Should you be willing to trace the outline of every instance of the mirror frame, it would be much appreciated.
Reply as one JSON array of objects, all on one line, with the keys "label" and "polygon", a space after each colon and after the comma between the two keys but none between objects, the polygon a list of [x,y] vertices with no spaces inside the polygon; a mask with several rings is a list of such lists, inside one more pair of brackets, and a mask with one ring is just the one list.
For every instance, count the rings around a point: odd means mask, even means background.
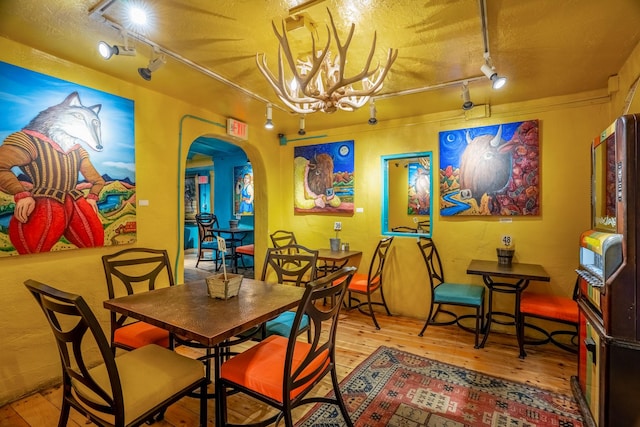
[{"label": "mirror frame", "polygon": [[[424,237],[431,238],[433,227],[433,156],[431,151],[425,151],[423,152],[404,153],[398,154],[381,156],[382,184],[382,216],[381,227],[382,235],[387,236],[420,237]],[[389,227],[389,211],[388,206],[389,192],[389,164],[393,161],[404,159],[416,158],[419,157],[429,157],[431,166],[429,175],[430,179],[429,188],[430,197],[429,222],[430,226],[428,233],[393,232]]]}]

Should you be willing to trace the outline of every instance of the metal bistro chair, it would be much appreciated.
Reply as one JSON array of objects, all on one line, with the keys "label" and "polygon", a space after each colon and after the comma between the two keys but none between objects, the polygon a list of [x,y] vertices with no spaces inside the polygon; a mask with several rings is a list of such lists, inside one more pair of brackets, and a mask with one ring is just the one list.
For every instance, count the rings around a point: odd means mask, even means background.
[{"label": "metal bistro chair", "polygon": [[[98,426],[137,426],[161,418],[167,407],[192,392],[200,390],[200,426],[207,426],[206,380],[202,363],[156,345],[147,345],[115,357],[96,317],[82,297],[56,289],[33,280],[28,280],[24,283],[43,311],[55,338],[62,367],[62,403],[58,425],[66,426],[72,407]],[[102,363],[94,367],[95,351],[86,356],[84,351],[92,347],[86,346],[92,338],[95,343]]]},{"label": "metal bistro chair", "polygon": [[[139,292],[145,292],[155,289],[157,284],[164,283],[170,286],[174,286],[174,279],[166,250],[143,248],[129,248],[102,257],[103,266],[107,284],[108,294],[110,299],[121,296],[129,295]],[[165,330],[142,321],[133,321],[126,316],[111,311],[110,315],[111,333],[111,345],[114,352],[118,348],[129,350],[153,343],[165,347],[172,348],[172,342],[169,332]]]},{"label": "metal bistro chair", "polygon": [[278,230],[270,235],[271,240],[273,244],[273,247],[278,248],[284,246],[293,245],[297,244],[296,238],[294,233],[290,231],[282,230]]},{"label": "metal bistro chair", "polygon": [[[277,248],[268,248],[261,276],[261,280],[266,281],[271,280],[274,276],[277,283],[288,285],[303,286],[316,278],[316,269],[318,250],[312,250],[300,245],[288,245]],[[264,325],[263,334],[262,338],[266,338],[271,335],[280,335],[286,337],[291,336],[292,327],[296,312],[288,311],[268,321]],[[309,326],[308,319],[303,318],[298,331],[296,335],[309,330]]]},{"label": "metal bistro chair", "polygon": [[[532,345],[541,345],[550,342],[562,349],[574,353],[578,352],[577,344],[579,315],[577,300],[579,289],[579,280],[577,277],[574,287],[572,297],[542,294],[533,292],[523,292],[521,296],[519,310],[516,321],[518,342],[520,351],[520,358],[526,358],[525,344]],[[557,330],[550,332],[536,325],[526,323],[527,318],[537,318],[567,325],[571,329]],[[545,338],[526,340],[524,334],[525,327],[531,328],[541,333]],[[560,334],[570,337],[571,343],[567,344],[556,339]]]},{"label": "metal bistro chair", "polygon": [[[293,328],[300,328],[305,320],[311,323],[312,339],[308,342],[297,340],[295,335],[291,333],[288,337],[272,336],[230,359],[222,364],[220,378],[216,381],[217,409],[216,418],[223,427],[231,425],[227,421],[227,396],[234,391],[246,394],[277,409],[277,413],[268,419],[258,421],[248,425],[265,426],[284,419],[284,426],[293,427],[292,410],[307,403],[317,402],[337,404],[347,426],[354,427],[342,397],[337,376],[335,351],[336,337],[340,308],[356,267],[345,267],[340,270],[306,285],[305,293],[299,305],[292,323]],[[327,374],[331,375],[333,391],[332,397],[306,397],[321,381]],[[336,304],[330,307],[320,303],[327,298],[336,300]]]},{"label": "metal bistro chair", "polygon": [[[218,262],[221,262],[221,255],[219,251],[216,238],[217,236],[213,231],[214,228],[218,228],[218,220],[216,214],[206,213],[196,214],[196,221],[198,229],[199,242],[198,247],[198,258],[195,266],[198,267],[200,261],[214,262],[216,272],[219,268]],[[210,252],[210,257],[205,256]]]},{"label": "metal bistro chair", "polygon": [[[380,329],[373,307],[375,305],[383,306],[386,311],[387,315],[392,316],[387,306],[383,291],[383,272],[388,253],[394,238],[395,237],[386,237],[379,241],[371,261],[368,274],[356,273],[348,288],[348,309],[356,308],[362,313],[371,317],[376,329]],[[371,298],[375,292],[380,292],[381,302],[374,302]],[[366,301],[361,301],[351,294],[358,294],[366,296]],[[352,306],[352,300],[357,304]]]},{"label": "metal bistro chair", "polygon": [[[479,348],[479,333],[484,330],[484,319],[485,315],[484,306],[485,287],[477,285],[446,282],[440,258],[434,242],[430,238],[420,237],[417,243],[426,265],[430,284],[430,305],[427,319],[418,336],[422,336],[429,324],[439,326],[456,324],[465,331],[475,332],[475,348]],[[476,315],[458,315],[450,311],[442,309],[442,305],[448,305],[472,307],[476,310]],[[461,324],[460,320],[472,317],[476,319],[476,325],[475,330]],[[439,322],[435,320],[439,313],[444,313],[452,317],[450,321]],[[438,307],[434,312],[434,307],[437,303]]]}]

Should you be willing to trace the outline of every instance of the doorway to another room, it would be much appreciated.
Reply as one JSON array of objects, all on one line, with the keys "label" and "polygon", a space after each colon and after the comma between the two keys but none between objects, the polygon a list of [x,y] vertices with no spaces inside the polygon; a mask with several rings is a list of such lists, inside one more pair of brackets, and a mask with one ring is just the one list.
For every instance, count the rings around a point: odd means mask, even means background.
[{"label": "doorway to another room", "polygon": [[[216,215],[220,229],[232,229],[237,228],[248,231],[235,234],[236,240],[232,241],[233,245],[238,246],[254,244],[254,236],[253,169],[245,151],[238,146],[220,139],[208,137],[200,137],[191,143],[187,158],[185,174],[184,205],[185,209],[184,234],[184,268],[186,281],[205,277],[216,271],[216,265],[222,273],[221,263],[202,261],[202,256],[206,259],[217,254],[207,251],[202,255],[199,250],[200,243],[196,216],[207,213]],[[227,272],[235,271],[250,277],[254,276],[253,257],[236,255],[234,264],[231,259],[236,248],[228,248],[225,259]],[[195,268],[200,254],[201,260]],[[221,237],[230,238],[228,233]]]}]

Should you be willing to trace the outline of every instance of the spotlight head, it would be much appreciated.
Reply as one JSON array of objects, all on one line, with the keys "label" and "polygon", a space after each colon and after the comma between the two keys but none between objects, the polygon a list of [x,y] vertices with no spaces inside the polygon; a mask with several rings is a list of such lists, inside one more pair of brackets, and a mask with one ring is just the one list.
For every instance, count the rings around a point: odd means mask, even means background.
[{"label": "spotlight head", "polygon": [[474,104],[471,100],[470,98],[470,94],[468,86],[466,82],[462,85],[462,96],[463,100],[462,109],[465,110],[469,110],[473,108]]},{"label": "spotlight head", "polygon": [[272,119],[272,106],[269,102],[266,106],[266,116],[265,129],[273,129],[274,125]]},{"label": "spotlight head", "polygon": [[150,81],[152,73],[156,71],[164,65],[166,61],[163,57],[158,57],[151,60],[146,68],[138,68],[138,72],[141,77],[145,80]]},{"label": "spotlight head", "polygon": [[368,124],[371,125],[375,125],[377,124],[376,113],[377,112],[374,99],[372,98],[370,102],[369,108],[370,110],[370,117],[368,120]]},{"label": "spotlight head", "polygon": [[486,77],[492,81],[492,85],[493,89],[499,89],[503,87],[506,83],[506,78],[498,75],[496,71],[492,67],[485,63],[481,66],[481,70]]},{"label": "spotlight head", "polygon": [[128,46],[114,45],[112,46],[107,43],[101,40],[98,44],[98,51],[101,57],[106,60],[110,59],[113,55],[134,56],[136,52],[135,48],[127,47]]},{"label": "spotlight head", "polygon": [[301,136],[306,134],[305,127],[305,117],[302,115],[300,118],[299,123],[299,127],[298,134],[301,135]]}]

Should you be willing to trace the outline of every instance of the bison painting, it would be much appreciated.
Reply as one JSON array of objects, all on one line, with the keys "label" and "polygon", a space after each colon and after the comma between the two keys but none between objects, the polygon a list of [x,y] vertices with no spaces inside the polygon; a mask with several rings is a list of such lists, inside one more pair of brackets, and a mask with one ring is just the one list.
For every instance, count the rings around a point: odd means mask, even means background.
[{"label": "bison painting", "polygon": [[440,132],[440,213],[445,216],[458,215],[497,215],[501,216],[522,215],[540,215],[539,183],[539,172],[540,166],[538,124],[537,119],[523,122],[508,123],[500,125]]},{"label": "bison painting", "polygon": [[354,155],[354,145],[352,140],[332,143],[294,147],[294,212],[299,213],[354,213],[354,175],[353,171]]}]

